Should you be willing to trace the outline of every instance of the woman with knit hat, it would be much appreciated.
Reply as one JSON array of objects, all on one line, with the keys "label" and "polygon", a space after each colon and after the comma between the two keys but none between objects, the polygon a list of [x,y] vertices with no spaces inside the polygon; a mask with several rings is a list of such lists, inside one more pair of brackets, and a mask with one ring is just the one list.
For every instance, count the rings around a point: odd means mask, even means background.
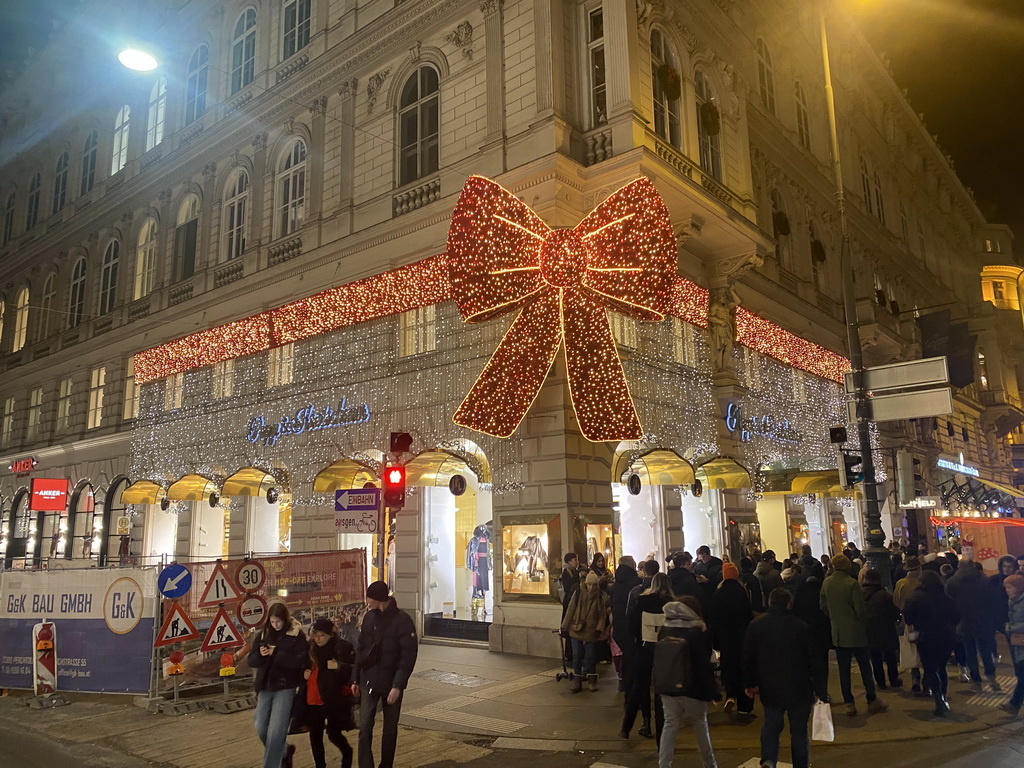
[{"label": "woman with knit hat", "polygon": [[568,632],[573,644],[574,676],[570,689],[574,694],[582,691],[582,678],[586,673],[590,691],[597,691],[596,653],[598,644],[609,625],[609,609],[608,600],[601,586],[601,580],[595,572],[589,572],[580,589],[573,595],[560,628]]},{"label": "woman with knit hat", "polygon": [[753,616],[748,593],[739,580],[739,570],[733,563],[724,563],[722,569],[722,581],[714,591],[711,601],[711,629],[714,648],[719,651],[721,676],[726,695],[725,712],[730,716],[736,713],[746,717],[752,714],[753,700],[744,693],[742,681],[742,658],[744,637]]},{"label": "woman with knit hat", "polygon": [[306,722],[309,728],[310,746],[316,768],[326,768],[327,764],[323,738],[325,730],[329,740],[342,752],[341,768],[352,768],[353,751],[342,731],[355,729],[352,712],[352,665],[355,659],[354,649],[350,642],[337,637],[335,623],[323,617],[314,622],[310,635],[309,666],[305,671],[306,683]]}]

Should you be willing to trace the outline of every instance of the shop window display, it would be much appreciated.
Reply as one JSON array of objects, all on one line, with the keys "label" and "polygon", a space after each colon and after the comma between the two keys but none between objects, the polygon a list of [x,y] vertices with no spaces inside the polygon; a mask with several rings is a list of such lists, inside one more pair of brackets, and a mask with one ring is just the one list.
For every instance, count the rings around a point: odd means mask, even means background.
[{"label": "shop window display", "polygon": [[635,496],[629,493],[625,485],[612,484],[613,508],[618,529],[620,533],[619,546],[622,554],[633,556],[638,563],[652,558],[662,562],[667,552],[665,548],[661,487],[646,485],[641,488],[640,494]]},{"label": "shop window display", "polygon": [[729,554],[732,561],[738,563],[741,558],[746,557],[756,560],[760,559],[762,552],[760,528],[759,524],[755,522],[743,522],[730,518],[728,524],[729,546]]},{"label": "shop window display", "polygon": [[561,558],[560,516],[531,515],[505,519],[501,529],[503,593],[506,599],[548,599],[557,600],[556,577],[561,574],[551,572]]}]

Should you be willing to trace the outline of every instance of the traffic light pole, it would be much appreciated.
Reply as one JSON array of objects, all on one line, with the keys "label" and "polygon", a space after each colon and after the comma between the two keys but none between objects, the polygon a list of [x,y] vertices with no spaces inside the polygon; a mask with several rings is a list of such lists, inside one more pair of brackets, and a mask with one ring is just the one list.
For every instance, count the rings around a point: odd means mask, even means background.
[{"label": "traffic light pole", "polygon": [[819,11],[819,21],[830,134],[837,212],[841,233],[841,268],[844,309],[848,344],[854,387],[853,395],[856,408],[856,428],[863,469],[863,491],[865,502],[865,539],[863,553],[867,560],[867,566],[880,572],[884,586],[891,588],[890,557],[885,547],[885,536],[881,526],[881,515],[877,490],[876,475],[870,439],[870,407],[864,386],[864,367],[857,315],[855,288],[849,229],[845,208],[845,191],[843,181],[824,4]]}]

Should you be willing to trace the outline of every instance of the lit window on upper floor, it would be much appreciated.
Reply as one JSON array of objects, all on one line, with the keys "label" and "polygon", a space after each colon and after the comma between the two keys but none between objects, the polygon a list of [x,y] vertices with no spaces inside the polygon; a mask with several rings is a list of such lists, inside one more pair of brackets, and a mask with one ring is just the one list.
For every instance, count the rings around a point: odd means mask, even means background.
[{"label": "lit window on upper floor", "polygon": [[294,343],[289,343],[278,347],[271,348],[268,353],[268,368],[267,387],[271,388],[291,384],[294,379]]},{"label": "lit window on upper floor", "polygon": [[183,404],[185,381],[185,376],[183,372],[179,372],[166,377],[164,381],[164,410],[173,410],[180,409]]},{"label": "lit window on upper floor", "polygon": [[145,220],[140,228],[136,248],[135,270],[133,292],[133,299],[137,300],[149,294],[154,289],[157,262],[158,226],[155,218],[150,217]]},{"label": "lit window on upper floor", "polygon": [[16,352],[24,348],[27,340],[29,322],[30,300],[30,292],[28,286],[24,286],[17,292],[15,303],[15,321],[14,334],[12,342],[12,351]]},{"label": "lit window on upper floor", "polygon": [[4,406],[2,422],[0,425],[0,445],[6,447],[12,444],[16,402],[15,397],[9,397],[4,402]]},{"label": "lit window on upper floor", "polygon": [[586,86],[590,97],[590,129],[607,123],[607,86],[603,29],[603,11],[600,7],[588,11],[586,22],[587,57],[588,63],[587,72],[588,82]]},{"label": "lit window on upper floor", "polygon": [[615,311],[608,310],[607,315],[610,328],[615,342],[619,345],[631,349],[636,348],[638,341],[637,320]]},{"label": "lit window on upper floor", "polygon": [[310,36],[311,6],[311,0],[293,0],[284,4],[283,45],[283,58],[288,59],[308,44]]},{"label": "lit window on upper floor", "polygon": [[241,256],[246,248],[248,197],[249,199],[249,178],[247,172],[243,169],[239,169],[235,173],[230,183],[223,203],[225,240],[223,260],[230,260]]},{"label": "lit window on upper floor", "polygon": [[26,431],[26,440],[34,440],[40,435],[41,427],[43,397],[44,393],[43,388],[34,388],[30,394],[30,406],[28,412]]},{"label": "lit window on upper floor", "polygon": [[399,145],[399,185],[403,186],[438,171],[439,165],[439,78],[437,70],[430,66],[423,66],[407,78],[400,94],[398,121]]},{"label": "lit window on upper floor", "polygon": [[399,357],[406,357],[436,351],[436,310],[434,304],[423,307],[405,311],[399,315]]},{"label": "lit window on upper floor", "polygon": [[673,359],[676,363],[692,368],[699,368],[699,362],[697,348],[697,337],[698,331],[695,326],[676,317],[671,317],[671,324]]},{"label": "lit window on upper floor", "polygon": [[216,399],[226,398],[232,396],[234,392],[234,359],[227,359],[215,363],[212,370],[212,396]]},{"label": "lit window on upper floor", "polygon": [[176,282],[192,276],[195,271],[199,218],[199,199],[197,195],[189,194],[179,207],[174,238],[174,248],[172,268],[173,280]]},{"label": "lit window on upper floor", "polygon": [[164,131],[167,95],[167,83],[165,78],[159,78],[152,88],[150,95],[147,118],[146,133],[146,152],[152,149],[162,142]]},{"label": "lit window on upper floor", "polygon": [[70,427],[71,421],[73,386],[73,379],[69,377],[64,379],[60,383],[55,426],[57,432],[66,432]]},{"label": "lit window on upper floor", "polygon": [[112,240],[108,245],[104,253],[101,271],[101,280],[98,309],[98,315],[106,315],[113,310],[117,303],[118,284],[119,278],[120,244],[118,240]]},{"label": "lit window on upper floor", "polygon": [[193,53],[190,59],[187,73],[186,90],[185,125],[190,125],[205,113],[207,100],[209,65],[209,50],[207,45],[201,45]]},{"label": "lit window on upper floor", "polygon": [[701,167],[716,180],[722,181],[721,119],[716,97],[711,83],[703,70],[697,69],[694,74],[698,140]]},{"label": "lit window on upper floor", "polygon": [[53,186],[53,193],[51,214],[56,214],[60,212],[66,203],[67,195],[68,175],[69,157],[68,152],[63,152],[59,157],[55,167]]},{"label": "lit window on upper floor", "polygon": [[776,108],[775,101],[773,59],[769,48],[763,38],[757,38],[756,47],[758,63],[758,80],[760,101],[763,108],[774,116]]},{"label": "lit window on upper floor", "polygon": [[91,372],[87,419],[87,428],[92,429],[101,426],[103,417],[105,378],[106,373],[104,367],[93,368]]},{"label": "lit window on upper floor", "polygon": [[84,315],[87,266],[84,256],[78,260],[73,269],[69,290],[68,316],[67,320],[68,328],[74,328],[81,324]]},{"label": "lit window on upper floor", "polygon": [[295,139],[279,160],[277,176],[275,180],[277,217],[276,225],[278,237],[283,237],[300,230],[304,222],[305,204],[306,160],[307,154],[306,143],[301,139]]},{"label": "lit window on upper floor", "polygon": [[126,104],[119,110],[114,123],[111,162],[111,175],[115,174],[124,168],[127,162],[130,121],[130,107]]},{"label": "lit window on upper floor", "polygon": [[651,71],[654,103],[654,129],[658,136],[678,149],[681,148],[680,102],[681,86],[681,77],[677,58],[661,30],[653,28],[650,34]]},{"label": "lit window on upper floor", "polygon": [[232,41],[231,56],[231,86],[230,91],[232,96],[254,80],[255,68],[256,33],[256,9],[250,8],[242,13],[237,20]]}]

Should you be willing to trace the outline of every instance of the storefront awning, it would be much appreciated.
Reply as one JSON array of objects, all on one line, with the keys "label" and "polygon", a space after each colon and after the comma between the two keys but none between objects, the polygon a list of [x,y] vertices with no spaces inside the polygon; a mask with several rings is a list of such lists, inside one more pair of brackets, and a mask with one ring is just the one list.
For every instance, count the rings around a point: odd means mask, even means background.
[{"label": "storefront awning", "polygon": [[692,465],[673,451],[665,449],[657,449],[649,452],[633,460],[630,466],[630,471],[638,475],[644,485],[655,485],[688,486],[693,484],[695,477]]},{"label": "storefront awning", "polygon": [[775,496],[801,494],[814,494],[823,498],[842,497],[863,498],[862,492],[856,489],[845,489],[841,487],[837,470],[816,470],[791,473],[771,473],[764,476],[763,494],[767,496]]},{"label": "storefront awning", "polygon": [[193,501],[206,500],[211,493],[217,492],[217,486],[211,479],[198,475],[186,475],[171,485],[167,491],[167,498],[172,500]]},{"label": "storefront awning", "polygon": [[738,489],[752,487],[749,472],[741,465],[733,459],[724,457],[718,457],[702,464],[697,469],[696,476],[707,489]]},{"label": "storefront awning", "polygon": [[1017,488],[1005,485],[989,480],[980,479],[979,482],[983,485],[999,492],[1007,495],[1015,499],[1024,499],[1024,490]]},{"label": "storefront awning", "polygon": [[406,464],[406,486],[447,486],[451,478],[457,474],[475,474],[465,461],[457,456],[443,451],[424,451]]},{"label": "storefront awning", "polygon": [[165,491],[162,486],[153,481],[147,480],[139,480],[124,489],[121,495],[121,504],[157,504],[165,495]]},{"label": "storefront awning", "polygon": [[350,459],[341,459],[318,473],[314,479],[313,487],[314,493],[333,493],[339,490],[355,489],[362,488],[366,482],[378,483],[378,477],[374,470],[365,465]]},{"label": "storefront awning", "polygon": [[265,491],[277,483],[276,479],[262,470],[254,467],[246,467],[236,472],[225,480],[220,494],[227,497],[240,496],[262,496]]}]

